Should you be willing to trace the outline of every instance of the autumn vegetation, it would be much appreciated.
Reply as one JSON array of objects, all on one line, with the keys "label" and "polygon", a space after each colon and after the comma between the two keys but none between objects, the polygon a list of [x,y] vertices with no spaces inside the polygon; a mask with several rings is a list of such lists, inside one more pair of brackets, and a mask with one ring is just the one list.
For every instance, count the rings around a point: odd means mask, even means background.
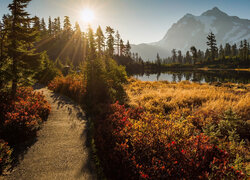
[{"label": "autumn vegetation", "polygon": [[[16,149],[19,145],[36,137],[36,133],[39,129],[43,121],[45,121],[47,118],[51,108],[42,93],[36,92],[35,93],[31,87],[18,87],[16,94],[16,99],[13,99],[10,93],[5,91],[0,92],[0,138],[0,173],[2,173],[5,169],[9,167],[14,157],[12,155],[12,151]],[[15,152],[16,154],[19,152]]]},{"label": "autumn vegetation", "polygon": [[[1,32],[1,38],[0,88],[0,174],[10,165],[12,149],[21,143],[36,135],[37,131],[50,112],[50,106],[42,94],[34,91],[28,86],[37,82],[47,85],[49,89],[73,99],[81,105],[89,119],[92,132],[91,142],[94,146],[98,164],[102,166],[105,176],[110,179],[248,179],[250,167],[249,163],[250,113],[250,85],[232,84],[212,85],[191,83],[187,81],[178,83],[160,82],[143,82],[132,79],[128,79],[126,70],[139,68],[145,65],[138,54],[131,54],[129,40],[125,46],[119,32],[107,26],[104,33],[99,25],[95,33],[89,25],[87,32],[81,32],[78,22],[73,30],[69,18],[65,16],[63,29],[60,25],[60,18],[55,18],[53,23],[50,17],[47,29],[44,19],[40,21],[38,17],[28,18],[29,14],[24,11],[30,0],[13,0],[9,7],[11,14],[4,16]],[[215,60],[214,50],[218,51],[217,47],[208,51],[211,62]],[[158,56],[158,61],[152,65],[161,67],[161,62]],[[193,54],[192,61],[196,64],[195,51],[192,47]],[[245,57],[248,64],[248,51],[244,51]]]},{"label": "autumn vegetation", "polygon": [[[175,83],[161,82],[144,82],[132,80],[125,87],[128,97],[127,105],[119,105],[118,103],[111,105],[111,109],[102,126],[97,130],[98,136],[96,137],[97,145],[101,150],[100,154],[106,167],[111,179],[140,179],[153,179],[184,178],[191,179],[221,179],[225,178],[234,179],[245,179],[249,174],[249,134],[250,126],[248,121],[250,109],[249,103],[249,86],[245,85],[225,84],[221,87],[216,87],[211,85],[203,84],[202,85],[188,82]],[[108,155],[102,156],[103,151]]]},{"label": "autumn vegetation", "polygon": [[[129,79],[127,83],[123,86],[127,95],[123,104],[118,102],[114,103],[109,106],[100,106],[94,118],[94,140],[97,150],[97,154],[104,169],[105,175],[111,179],[149,179],[180,178],[184,177],[188,179],[219,179],[223,178],[244,179],[249,175],[249,134],[250,126],[248,121],[250,109],[249,102],[250,98],[249,89],[249,85],[237,84],[222,84],[221,86],[213,85],[192,83],[185,81],[180,83],[158,82],[143,82],[133,79]],[[79,93],[76,89],[69,87],[81,87],[75,76],[70,76],[63,78],[56,78],[48,87],[62,87],[53,89],[59,91],[63,89],[67,92],[72,92],[71,98],[74,92]],[[83,102],[84,104],[84,94],[87,92],[83,92]]]},{"label": "autumn vegetation", "polygon": [[0,174],[7,170],[17,159],[18,154],[21,154],[21,146],[24,150],[26,146],[36,138],[36,133],[43,121],[45,121],[50,111],[50,106],[42,93],[36,92],[30,86],[39,81],[45,83],[52,79],[59,73],[58,71],[45,53],[40,53],[36,51],[35,45],[39,40],[39,32],[34,24],[35,18],[31,18],[25,10],[30,0],[14,0],[8,7],[11,13],[3,16],[3,22],[0,22],[0,94]]}]

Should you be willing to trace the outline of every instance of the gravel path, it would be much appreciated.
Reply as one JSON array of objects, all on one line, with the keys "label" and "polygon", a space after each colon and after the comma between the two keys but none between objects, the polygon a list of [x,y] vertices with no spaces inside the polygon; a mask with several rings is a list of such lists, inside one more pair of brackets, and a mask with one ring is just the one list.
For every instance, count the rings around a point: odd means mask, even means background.
[{"label": "gravel path", "polygon": [[80,107],[69,99],[56,94],[45,88],[41,88],[36,91],[42,91],[51,105],[52,109],[47,121],[43,123],[41,130],[39,131],[36,143],[30,147],[25,155],[19,160],[20,164],[7,176],[3,179],[18,180],[61,180],[88,179],[86,180],[96,179],[96,176],[94,172],[94,166],[90,159],[90,151],[86,144],[87,144],[87,123],[86,118]]}]

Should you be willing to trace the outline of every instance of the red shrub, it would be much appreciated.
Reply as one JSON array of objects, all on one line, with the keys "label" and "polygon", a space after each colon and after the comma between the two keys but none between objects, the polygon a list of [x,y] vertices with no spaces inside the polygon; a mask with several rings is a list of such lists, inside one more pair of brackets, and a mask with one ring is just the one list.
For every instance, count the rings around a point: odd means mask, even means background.
[{"label": "red shrub", "polygon": [[228,178],[234,178],[241,179],[245,176],[239,172],[237,172],[230,168],[229,161],[229,157],[228,153],[211,144],[209,137],[203,134],[195,135],[189,133],[192,129],[192,125],[188,124],[184,124],[170,119],[163,119],[167,117],[160,115],[154,115],[143,113],[142,109],[135,109],[127,108],[117,103],[112,105],[106,118],[95,123],[96,125],[95,140],[99,154],[107,175],[111,179],[183,179],[207,179],[211,177],[215,179]]},{"label": "red shrub", "polygon": [[13,142],[21,140],[28,137],[32,134],[35,133],[42,121],[46,119],[50,111],[50,106],[41,93],[34,92],[32,88],[28,88],[22,87],[17,90],[16,99],[12,100],[9,93],[1,93],[0,114],[1,112],[0,123],[0,134],[9,142]]}]

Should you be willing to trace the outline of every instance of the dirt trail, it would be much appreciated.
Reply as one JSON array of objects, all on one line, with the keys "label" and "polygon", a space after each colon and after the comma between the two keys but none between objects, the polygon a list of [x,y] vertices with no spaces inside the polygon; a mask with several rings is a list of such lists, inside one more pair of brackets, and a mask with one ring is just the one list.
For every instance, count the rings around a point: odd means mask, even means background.
[{"label": "dirt trail", "polygon": [[56,94],[45,88],[41,88],[36,91],[42,91],[51,105],[52,109],[47,121],[42,126],[41,130],[39,131],[36,143],[29,148],[24,156],[19,160],[20,164],[7,176],[3,179],[18,180],[54,180],[58,179],[61,180],[88,179],[86,180],[96,179],[96,176],[94,172],[94,166],[90,159],[90,151],[86,144],[87,144],[87,121],[85,116],[80,107],[69,99]]}]

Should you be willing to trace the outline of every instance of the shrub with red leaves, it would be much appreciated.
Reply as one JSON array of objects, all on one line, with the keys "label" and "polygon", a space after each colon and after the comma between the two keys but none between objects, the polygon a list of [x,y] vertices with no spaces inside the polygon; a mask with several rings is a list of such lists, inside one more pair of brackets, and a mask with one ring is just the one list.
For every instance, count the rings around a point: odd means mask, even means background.
[{"label": "shrub with red leaves", "polygon": [[[230,168],[229,155],[226,151],[220,149],[211,143],[209,137],[196,131],[199,135],[190,134],[189,136],[184,136],[185,133],[181,130],[188,130],[185,126],[182,127],[178,122],[172,121],[160,115],[149,115],[141,109],[125,108],[125,106],[117,103],[111,106],[107,116],[95,123],[96,127],[95,136],[95,142],[98,150],[98,154],[100,158],[106,174],[111,179],[195,179],[208,179],[212,177],[213,179],[230,178],[242,179],[246,176],[242,173]],[[157,132],[157,130],[165,129],[164,133]],[[162,124],[157,122],[163,122]],[[171,134],[169,131],[173,131]],[[170,135],[165,134],[170,133]]]},{"label": "shrub with red leaves", "polygon": [[39,128],[40,124],[46,119],[50,111],[50,106],[42,94],[38,92],[34,92],[32,88],[24,87],[20,87],[17,91],[15,100],[12,99],[10,94],[2,92],[0,96],[0,115],[1,113],[0,122],[0,131],[1,137],[10,143],[15,143],[24,140],[30,136],[34,135]]}]

